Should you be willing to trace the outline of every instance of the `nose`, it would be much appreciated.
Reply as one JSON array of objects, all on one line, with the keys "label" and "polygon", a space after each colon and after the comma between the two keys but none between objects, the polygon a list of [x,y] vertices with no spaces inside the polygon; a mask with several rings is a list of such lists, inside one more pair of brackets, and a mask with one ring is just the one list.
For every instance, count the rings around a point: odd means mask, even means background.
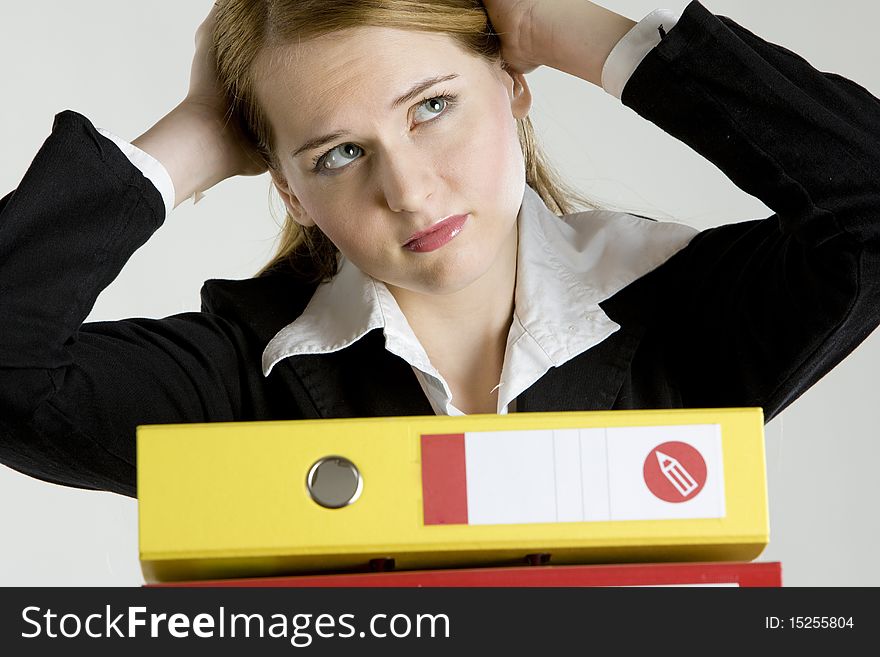
[{"label": "nose", "polygon": [[380,187],[390,210],[397,213],[407,213],[422,214],[427,210],[436,184],[436,163],[432,157],[426,153],[423,146],[409,144],[403,147],[399,147],[393,152],[384,152],[380,157],[381,162],[379,166]]}]

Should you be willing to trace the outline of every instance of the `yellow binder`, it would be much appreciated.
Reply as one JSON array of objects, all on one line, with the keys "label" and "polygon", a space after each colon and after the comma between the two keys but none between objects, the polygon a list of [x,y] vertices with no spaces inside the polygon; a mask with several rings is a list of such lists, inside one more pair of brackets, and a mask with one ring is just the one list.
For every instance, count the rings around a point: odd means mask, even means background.
[{"label": "yellow binder", "polygon": [[170,581],[361,569],[375,559],[393,559],[397,569],[518,564],[529,555],[548,555],[552,564],[640,561],[681,561],[750,560],[759,555],[769,538],[762,410],[755,408],[407,417],[142,426],[138,428],[138,480],[140,557],[146,581]]}]

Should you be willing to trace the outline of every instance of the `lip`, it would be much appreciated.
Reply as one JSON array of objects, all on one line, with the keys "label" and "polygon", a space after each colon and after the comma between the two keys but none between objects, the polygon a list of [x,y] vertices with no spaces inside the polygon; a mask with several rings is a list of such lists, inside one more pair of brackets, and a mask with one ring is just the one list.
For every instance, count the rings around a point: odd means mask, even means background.
[{"label": "lip", "polygon": [[415,233],[404,243],[403,247],[414,252],[430,252],[442,247],[460,233],[470,216],[469,214],[451,215],[426,229]]}]

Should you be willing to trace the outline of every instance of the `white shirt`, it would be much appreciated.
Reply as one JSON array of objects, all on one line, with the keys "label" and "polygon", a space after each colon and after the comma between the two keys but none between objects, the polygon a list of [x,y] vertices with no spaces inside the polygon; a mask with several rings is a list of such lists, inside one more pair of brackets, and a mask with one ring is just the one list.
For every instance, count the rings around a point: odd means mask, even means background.
[{"label": "white shirt", "polygon": [[[598,305],[684,248],[697,231],[673,222],[655,222],[624,213],[592,210],[559,217],[549,210],[534,190],[526,186],[517,221],[519,234],[513,320],[507,339],[498,396],[497,414],[515,411],[515,398],[553,367],[558,367],[607,338],[620,328]],[[436,415],[464,415],[453,403],[451,390],[426,353],[387,287],[359,270],[341,255],[339,273],[330,281],[320,284],[302,315],[279,332],[268,344],[262,356],[263,372],[267,377],[276,363],[291,356],[332,352],[345,348],[376,328],[383,329],[385,348],[410,364]],[[602,72],[602,87],[619,99],[626,83],[648,52],[660,42],[659,25],[669,32],[680,16],[666,10],[655,10],[631,29],[609,54]],[[154,158],[104,129],[99,131],[112,140],[160,191],[168,213],[175,206],[174,187],[167,170]]]}]

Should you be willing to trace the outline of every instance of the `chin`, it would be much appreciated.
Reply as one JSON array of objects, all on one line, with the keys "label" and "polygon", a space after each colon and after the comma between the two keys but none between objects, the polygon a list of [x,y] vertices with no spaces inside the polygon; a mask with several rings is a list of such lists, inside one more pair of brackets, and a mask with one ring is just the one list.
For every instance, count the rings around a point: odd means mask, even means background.
[{"label": "chin", "polygon": [[417,291],[427,294],[436,295],[447,295],[456,293],[472,285],[485,275],[491,267],[491,262],[487,260],[484,253],[481,258],[460,258],[440,260],[431,267],[422,272],[417,281],[413,281]]}]

